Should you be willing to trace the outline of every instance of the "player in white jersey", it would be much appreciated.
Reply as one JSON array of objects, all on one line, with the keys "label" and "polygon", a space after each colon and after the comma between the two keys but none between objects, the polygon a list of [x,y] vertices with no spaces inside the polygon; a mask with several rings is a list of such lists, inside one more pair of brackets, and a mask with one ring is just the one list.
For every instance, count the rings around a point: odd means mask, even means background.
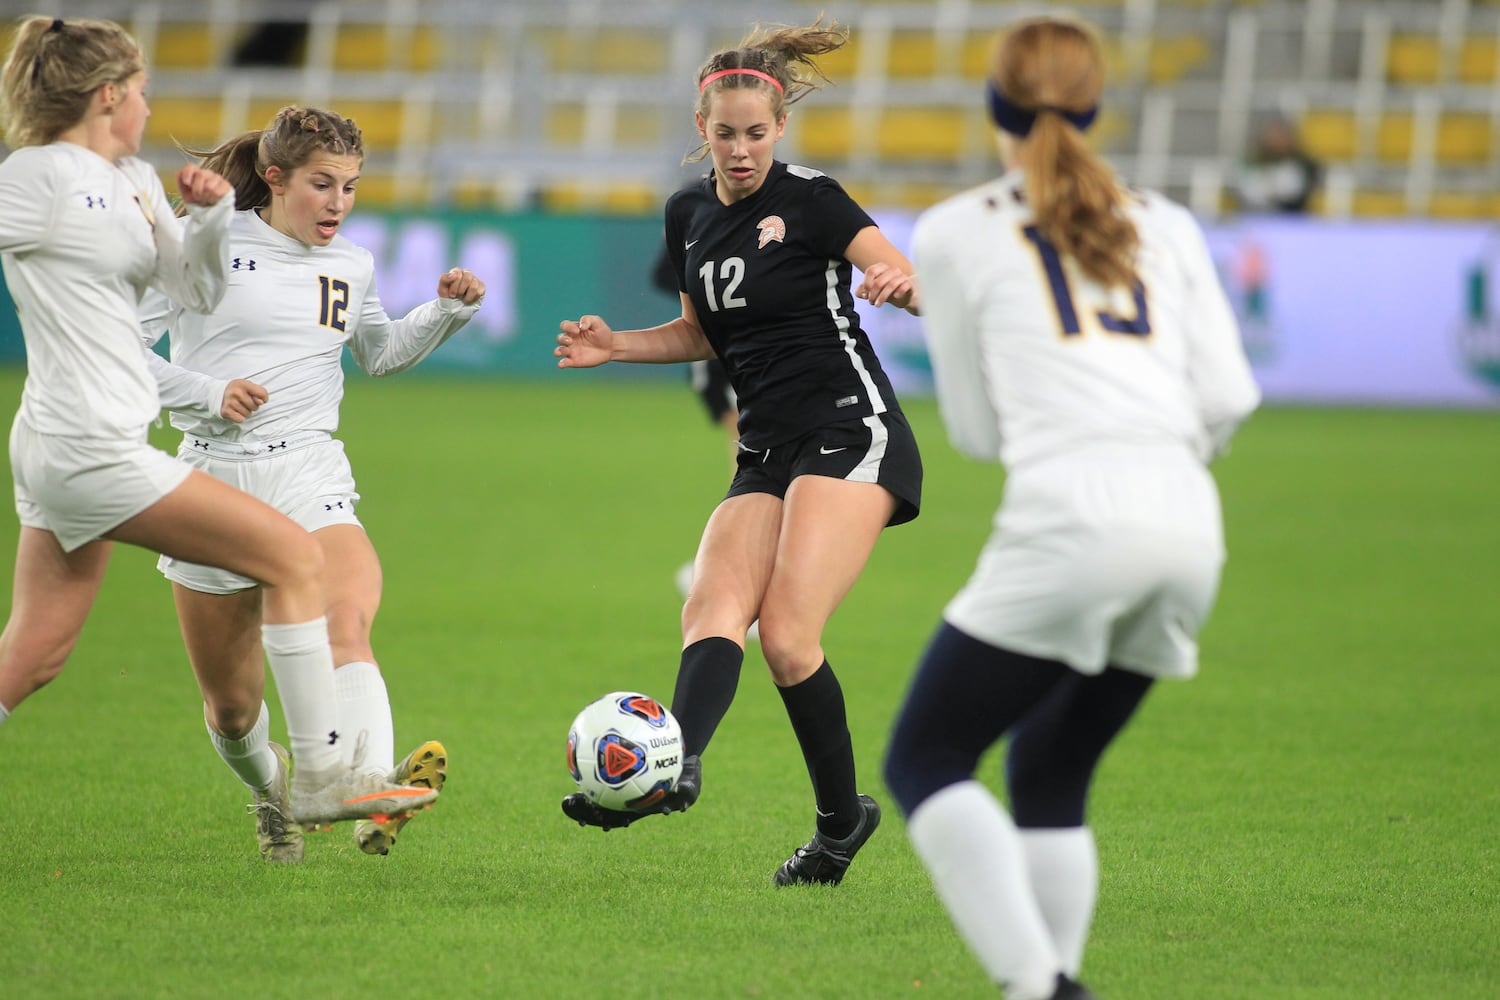
[{"label": "player in white jersey", "polygon": [[[360,130],[353,121],[317,108],[286,107],[263,130],[247,132],[202,155],[202,164],[233,182],[240,208],[230,225],[228,287],[220,304],[209,312],[155,298],[142,305],[143,329],[150,344],[170,330],[171,363],[151,355],[172,424],[185,433],[177,457],[264,500],[312,533],[323,553],[326,611],[333,651],[340,732],[365,740],[361,768],[394,781],[440,789],[446,774],[446,751],[438,741],[427,741],[397,766],[388,691],[371,648],[371,627],[380,603],[382,579],[377,555],[354,510],[360,497],[337,430],[344,380],[341,358],[346,345],[363,370],[377,377],[403,371],[421,361],[474,316],[485,285],[469,271],[456,267],[435,279],[437,297],[396,321],[386,314],[376,290],[372,255],[337,233],[353,205],[364,154]],[[300,832],[280,822],[278,746],[268,741],[259,623],[264,605],[262,587],[251,577],[163,555],[158,567],[170,579],[188,655],[203,693],[210,739],[223,759],[252,792],[262,855],[273,862],[298,861],[304,848]],[[385,855],[408,816],[356,823],[355,838],[365,852]]]},{"label": "player in white jersey", "polygon": [[274,669],[328,695],[304,710],[287,709],[288,728],[302,757],[289,805],[300,821],[322,822],[402,811],[430,801],[434,793],[367,779],[346,766],[328,734],[334,729],[333,674],[320,578],[322,555],[311,536],[274,509],[147,445],[147,428],[160,411],[157,389],[139,338],[136,309],[148,285],[203,310],[217,305],[225,289],[225,231],[234,207],[231,185],[219,174],[190,163],[176,176],[188,220],[175,218],[154,168],[136,158],[147,117],[145,64],[135,41],[114,22],[34,17],[21,20],[0,76],[0,112],[13,153],[0,165],[0,254],[25,338],[29,371],[9,443],[20,530],[11,613],[0,641],[0,723],[26,697],[57,675],[74,647],[102,581],[113,543],[120,541],[250,575],[267,586],[264,644]]},{"label": "player in white jersey", "polygon": [[[1044,16],[1015,25],[995,49],[989,97],[1007,173],[923,213],[914,232],[914,259],[942,417],[956,448],[971,457],[1005,464],[1005,495],[975,572],[946,608],[900,713],[884,765],[887,782],[908,819],[908,833],[960,933],[1012,1000],[1089,997],[1077,977],[1097,890],[1097,860],[1083,812],[1097,761],[1158,677],[1189,677],[1196,671],[1196,635],[1214,601],[1224,552],[1218,495],[1206,466],[1260,398],[1202,234],[1188,212],[1156,195],[1129,193],[1089,149],[1082,133],[1095,116],[1103,82],[1099,43],[1086,25]],[[1006,778],[1014,820],[973,775],[981,754],[1007,737]]]}]

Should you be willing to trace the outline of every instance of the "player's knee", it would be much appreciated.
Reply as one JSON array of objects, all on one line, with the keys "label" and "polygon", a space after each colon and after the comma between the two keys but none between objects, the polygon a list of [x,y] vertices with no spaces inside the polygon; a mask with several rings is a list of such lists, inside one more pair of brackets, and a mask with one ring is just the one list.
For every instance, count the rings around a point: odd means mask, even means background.
[{"label": "player's knee", "polygon": [[1026,828],[1063,828],[1083,825],[1087,794],[1093,771],[1092,767],[1066,755],[1047,752],[1040,747],[1014,740],[1006,757],[1006,783],[1012,809],[1018,826]]},{"label": "player's knee", "polygon": [[241,739],[250,733],[259,720],[261,705],[260,698],[215,698],[205,703],[205,720],[214,732],[225,739],[234,740]]},{"label": "player's knee", "polygon": [[909,720],[904,718],[898,721],[883,762],[883,778],[904,815],[909,816],[923,801],[949,785],[972,778],[978,762],[976,756],[959,747],[936,737],[932,731],[923,732]]},{"label": "player's knee", "polygon": [[288,534],[288,540],[278,551],[278,573],[283,579],[270,581],[273,585],[290,586],[310,584],[320,586],[324,569],[324,556],[322,548],[310,534],[301,530]]}]

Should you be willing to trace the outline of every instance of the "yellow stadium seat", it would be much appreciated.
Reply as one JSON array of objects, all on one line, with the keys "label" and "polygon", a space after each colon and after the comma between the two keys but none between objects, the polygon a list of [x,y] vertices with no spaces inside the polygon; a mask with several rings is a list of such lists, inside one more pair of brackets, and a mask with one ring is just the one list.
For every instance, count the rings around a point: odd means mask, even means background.
[{"label": "yellow stadium seat", "polygon": [[151,65],[164,69],[200,69],[212,67],[220,61],[220,53],[215,50],[213,30],[209,23],[164,23],[158,29],[154,52],[150,54]]},{"label": "yellow stadium seat", "polygon": [[1378,124],[1376,135],[1376,156],[1381,160],[1392,163],[1407,161],[1410,157],[1414,127],[1414,116],[1408,112],[1393,112],[1385,115]]},{"label": "yellow stadium seat", "polygon": [[1402,217],[1408,214],[1405,196],[1400,192],[1384,190],[1358,190],[1353,197],[1353,214],[1357,216],[1383,218]]},{"label": "yellow stadium seat", "polygon": [[852,124],[849,111],[845,108],[824,108],[795,106],[788,129],[795,128],[802,155],[815,162],[821,159],[847,156],[852,144]]},{"label": "yellow stadium seat", "polygon": [[893,32],[890,42],[887,63],[887,74],[893,78],[925,78],[933,76],[937,69],[937,48],[935,36],[929,31]]},{"label": "yellow stadium seat", "polygon": [[1436,35],[1396,34],[1390,39],[1387,56],[1387,75],[1390,80],[1402,83],[1429,83],[1437,80],[1440,66],[1440,48]]},{"label": "yellow stadium seat", "polygon": [[1300,132],[1308,152],[1318,159],[1328,161],[1350,160],[1355,156],[1357,144],[1357,129],[1354,115],[1350,112],[1332,109],[1315,109],[1306,113],[1300,121]]},{"label": "yellow stadium seat", "polygon": [[1147,74],[1152,83],[1163,84],[1175,82],[1181,79],[1188,73],[1207,62],[1212,50],[1206,39],[1197,35],[1179,35],[1175,36],[1159,36],[1153,39],[1148,59]]},{"label": "yellow stadium seat", "polygon": [[598,74],[657,74],[670,65],[670,35],[650,29],[602,29],[592,34],[569,30],[547,28],[534,30],[528,34],[531,43],[547,54],[548,63],[553,71]]},{"label": "yellow stadium seat", "polygon": [[889,109],[883,114],[877,139],[877,150],[881,156],[895,160],[910,159],[956,160],[963,149],[968,117],[965,112],[946,107]]},{"label": "yellow stadium seat", "polygon": [[342,24],[335,40],[334,69],[347,72],[375,72],[390,69],[432,70],[438,67],[442,59],[440,34],[433,26],[422,25],[394,32],[384,24]]},{"label": "yellow stadium seat", "polygon": [[1498,209],[1496,196],[1491,193],[1446,191],[1434,193],[1427,213],[1436,218],[1455,219],[1476,219],[1493,220]]},{"label": "yellow stadium seat", "polygon": [[1485,84],[1494,82],[1500,62],[1500,48],[1494,36],[1465,38],[1461,51],[1458,72],[1458,77],[1461,82],[1475,84]]},{"label": "yellow stadium seat", "polygon": [[1456,113],[1442,116],[1439,121],[1436,145],[1436,153],[1439,163],[1451,165],[1482,165],[1489,160],[1491,152],[1491,130],[1489,118],[1485,115]]},{"label": "yellow stadium seat", "polygon": [[554,104],[548,108],[543,127],[544,137],[548,144],[556,146],[578,146],[583,144],[585,109],[581,104]]},{"label": "yellow stadium seat", "polygon": [[221,135],[221,104],[217,98],[180,97],[161,96],[150,99],[151,115],[147,122],[146,139],[150,143],[176,144],[199,149],[211,148],[230,136]]},{"label": "yellow stadium seat", "polygon": [[383,151],[394,150],[402,141],[406,118],[405,110],[401,102],[396,100],[341,100],[333,107],[328,109],[353,120],[360,127],[366,151]]}]

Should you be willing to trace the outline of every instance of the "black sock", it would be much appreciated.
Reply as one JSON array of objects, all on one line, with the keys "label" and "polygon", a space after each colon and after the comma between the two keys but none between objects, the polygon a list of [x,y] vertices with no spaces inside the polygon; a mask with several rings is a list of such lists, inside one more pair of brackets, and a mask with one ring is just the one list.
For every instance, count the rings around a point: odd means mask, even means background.
[{"label": "black sock", "polygon": [[683,730],[684,755],[701,755],[733,701],[744,656],[743,649],[732,640],[720,637],[710,637],[698,641],[683,649],[670,710]]},{"label": "black sock", "polygon": [[778,689],[802,750],[815,793],[818,814],[817,827],[827,837],[841,839],[853,832],[862,815],[857,797],[855,769],[842,689],[826,659],[818,670],[797,685]]}]

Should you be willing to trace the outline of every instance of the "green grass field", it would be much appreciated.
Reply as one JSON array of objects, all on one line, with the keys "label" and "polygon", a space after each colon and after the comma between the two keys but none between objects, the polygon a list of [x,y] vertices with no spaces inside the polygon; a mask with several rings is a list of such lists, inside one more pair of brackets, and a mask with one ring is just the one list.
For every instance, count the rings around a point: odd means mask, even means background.
[{"label": "green grass field", "polygon": [[[362,856],[344,829],[310,839],[304,865],[271,869],[256,854],[246,794],[210,749],[164,583],[147,554],[121,549],[70,667],[0,728],[0,993],[7,997],[982,997],[994,994],[936,902],[878,774],[882,750],[910,671],[946,600],[968,573],[999,495],[1000,475],[949,450],[930,401],[908,406],[928,463],[923,517],[888,533],[825,638],[844,684],[864,787],[886,804],[886,821],[840,888],[773,890],[770,873],[811,831],[810,791],[789,725],[753,646],[738,699],[706,759],[704,798],[695,810],[606,835],[563,819],[565,730],[583,703],[618,687],[670,696],[678,652],[676,570],[727,480],[722,442],[680,384],[627,384],[573,372],[541,383],[356,379],[350,386],[344,429],[387,580],[375,641],[396,710],[398,746],[440,737],[451,752],[450,786],[385,859]],[[1220,467],[1231,553],[1219,605],[1203,637],[1203,672],[1193,683],[1161,686],[1103,764],[1092,801],[1103,886],[1084,977],[1108,1000],[1500,997],[1500,771],[1495,767],[1500,706],[1500,422],[1495,414],[1271,409],[1255,416]],[[0,399],[16,400],[20,375],[0,372]],[[14,516],[0,517],[0,550],[14,550]],[[998,759],[988,759],[983,778],[998,785]]]}]

